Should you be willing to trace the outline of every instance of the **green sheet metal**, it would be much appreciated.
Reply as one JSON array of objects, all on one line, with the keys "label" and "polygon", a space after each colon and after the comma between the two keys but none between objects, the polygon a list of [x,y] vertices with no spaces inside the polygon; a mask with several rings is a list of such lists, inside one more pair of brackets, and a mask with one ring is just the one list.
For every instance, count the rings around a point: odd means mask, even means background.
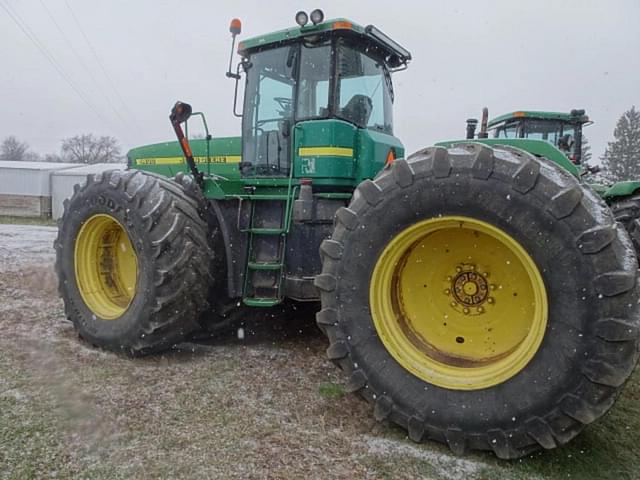
[{"label": "green sheet metal", "polygon": [[[196,139],[190,141],[195,160],[200,170],[209,175],[217,175],[230,180],[239,178],[239,172],[238,165],[241,160],[241,137],[223,137],[210,140]],[[127,154],[128,163],[131,168],[154,172],[170,178],[180,172],[188,172],[189,170],[178,142],[174,141],[143,146],[131,149]],[[209,150],[207,153],[207,143],[209,143]]]},{"label": "green sheet metal", "polygon": [[574,116],[569,113],[557,112],[535,111],[517,111],[504,114],[490,120],[487,126],[492,127],[507,120],[516,120],[524,118],[531,119],[552,120],[556,120],[568,122],[575,121],[582,119],[585,116]]},{"label": "green sheet metal", "polygon": [[309,24],[303,27],[297,26],[246,39],[240,42],[238,46],[238,51],[242,56],[249,50],[306,36],[339,29],[351,30],[357,33],[364,34],[366,29],[356,23],[343,18],[338,18],[325,21],[317,25]]},{"label": "green sheet metal", "polygon": [[604,192],[603,197],[607,200],[631,195],[640,190],[640,181],[625,181],[616,183],[609,188]]}]

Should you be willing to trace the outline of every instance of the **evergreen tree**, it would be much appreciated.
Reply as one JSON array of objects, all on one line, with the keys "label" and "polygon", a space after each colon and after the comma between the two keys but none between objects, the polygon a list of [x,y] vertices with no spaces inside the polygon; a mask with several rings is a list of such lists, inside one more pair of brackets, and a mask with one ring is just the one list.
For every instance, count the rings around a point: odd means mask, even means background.
[{"label": "evergreen tree", "polygon": [[640,112],[633,107],[624,113],[618,121],[614,133],[614,140],[609,142],[604,154],[601,158],[602,162],[604,177],[613,182],[636,178],[640,178]]}]

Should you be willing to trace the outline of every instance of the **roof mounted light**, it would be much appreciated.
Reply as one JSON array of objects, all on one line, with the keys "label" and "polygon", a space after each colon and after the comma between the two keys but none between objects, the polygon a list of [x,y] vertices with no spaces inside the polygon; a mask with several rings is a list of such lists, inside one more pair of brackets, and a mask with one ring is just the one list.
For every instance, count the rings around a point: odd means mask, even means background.
[{"label": "roof mounted light", "polygon": [[324,14],[322,10],[320,9],[315,9],[310,13],[310,17],[311,21],[314,25],[316,25],[323,22],[324,20]]},{"label": "roof mounted light", "polygon": [[308,22],[309,19],[307,13],[303,11],[299,11],[296,15],[295,18],[296,22],[300,27],[304,27]]},{"label": "roof mounted light", "polygon": [[241,20],[237,18],[235,18],[231,20],[229,30],[232,35],[237,35],[241,33],[242,26],[241,24]]}]

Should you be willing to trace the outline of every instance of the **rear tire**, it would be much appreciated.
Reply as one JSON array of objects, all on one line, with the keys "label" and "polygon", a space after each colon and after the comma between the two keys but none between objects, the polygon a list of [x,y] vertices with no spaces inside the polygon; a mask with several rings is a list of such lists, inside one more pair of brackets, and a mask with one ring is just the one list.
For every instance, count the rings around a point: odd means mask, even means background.
[{"label": "rear tire", "polygon": [[187,196],[181,186],[160,176],[135,170],[123,171],[116,170],[88,176],[86,184],[76,187],[72,198],[65,202],[65,212],[59,223],[59,233],[54,245],[57,254],[56,265],[60,294],[64,301],[66,314],[82,338],[96,346],[133,355],[142,355],[167,349],[184,340],[198,328],[197,318],[207,306],[207,292],[211,280],[208,268],[212,253],[208,243],[206,224],[199,216],[196,202]]},{"label": "rear tire", "polygon": [[[593,192],[582,187],[574,177],[552,163],[515,149],[471,144],[449,150],[439,147],[425,149],[381,172],[374,181],[364,180],[355,192],[349,207],[337,211],[333,236],[322,244],[323,271],[314,281],[321,293],[322,308],[316,320],[331,342],[326,354],[348,375],[347,388],[374,404],[374,416],[379,420],[388,419],[406,429],[414,441],[434,440],[447,444],[457,454],[469,449],[493,451],[499,458],[517,458],[539,448],[550,449],[568,442],[590,423],[606,413],[638,360],[639,321],[635,255],[627,234],[616,226],[608,207]],[[480,380],[464,383],[465,368],[471,374],[486,360],[483,355],[454,360],[433,348],[434,330],[416,331],[435,318],[434,305],[453,293],[441,286],[415,285],[417,304],[426,305],[415,324],[405,315],[394,320],[405,327],[385,331],[379,326],[390,318],[381,318],[375,304],[385,290],[372,290],[384,249],[410,228],[422,222],[448,217],[467,217],[494,227],[525,249],[542,277],[542,288],[548,298],[548,313],[539,346],[532,342],[533,356],[517,369],[497,358],[494,364],[500,375],[487,383]],[[404,337],[404,345],[423,344],[415,335],[425,335],[427,345],[414,364],[391,346],[395,337]],[[483,351],[493,351],[494,346],[482,344],[486,340],[500,342],[490,328],[465,343]],[[446,260],[430,251],[423,254],[425,278]],[[457,259],[457,250],[447,250],[455,278],[457,265],[476,262],[472,255]],[[398,280],[413,257],[408,256],[387,266]],[[408,309],[406,291],[398,288],[387,293],[397,304]],[[444,373],[438,378],[410,370],[414,366],[435,369],[441,363]],[[469,318],[469,332],[484,321],[481,316]],[[509,305],[508,295],[494,305]],[[504,316],[496,315],[488,319],[504,322]],[[452,345],[460,339],[452,330]],[[513,315],[514,325],[522,319]],[[496,266],[504,260],[497,255]]]}]

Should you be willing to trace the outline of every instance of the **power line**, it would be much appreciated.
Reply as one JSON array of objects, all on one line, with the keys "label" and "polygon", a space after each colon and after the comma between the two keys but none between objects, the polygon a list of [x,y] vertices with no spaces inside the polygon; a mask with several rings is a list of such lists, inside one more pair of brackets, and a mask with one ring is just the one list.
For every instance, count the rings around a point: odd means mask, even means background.
[{"label": "power line", "polygon": [[63,30],[55,19],[51,12],[46,6],[43,0],[39,0],[43,8],[77,59],[81,65],[90,77],[105,100],[109,105],[117,117],[124,123],[126,122],[120,113],[115,107],[109,98],[102,89],[99,83],[93,73],[89,68],[86,63],[75,48]]},{"label": "power line", "polygon": [[100,67],[105,77],[121,103],[124,108],[129,114],[133,119],[133,116],[129,110],[126,103],[123,99],[103,64],[98,55],[96,51],[85,32],[82,26],[71,7],[67,0],[64,1],[73,18],[79,30],[86,42],[93,56]]},{"label": "power line", "polygon": [[37,37],[16,11],[12,12],[9,6],[0,1],[0,5],[19,28],[25,35],[36,47],[63,79],[98,118],[107,124],[110,123],[85,96],[66,73],[62,67]]}]

